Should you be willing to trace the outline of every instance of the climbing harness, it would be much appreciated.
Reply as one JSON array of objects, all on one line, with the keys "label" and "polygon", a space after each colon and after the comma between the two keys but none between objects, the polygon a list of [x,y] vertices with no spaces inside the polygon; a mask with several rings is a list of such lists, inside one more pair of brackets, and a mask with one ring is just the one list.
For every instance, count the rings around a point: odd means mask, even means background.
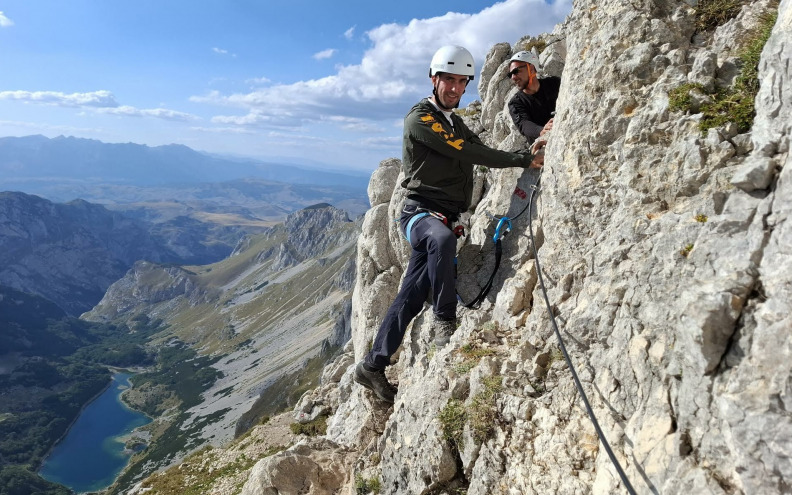
[{"label": "climbing harness", "polygon": [[[421,208],[416,211],[420,212],[411,217],[406,226],[404,233],[406,240],[411,244],[410,236],[412,228],[418,220],[427,216],[431,216],[438,219],[445,225],[450,228],[448,220],[446,216],[440,213],[430,210]],[[457,233],[459,228],[464,236],[464,227],[460,225],[452,230],[458,238],[461,236]]]},{"label": "climbing harness", "polygon": [[[555,332],[559,342],[560,349],[570,370],[577,389],[584,404],[589,417],[594,426],[598,436],[629,494],[635,495],[636,493],[620,464],[616,458],[598,422],[567,351],[550,304],[543,278],[534,236],[531,216],[530,213],[528,222],[531,244],[533,249],[535,265],[539,281],[546,305],[547,310]],[[530,209],[533,203],[534,197],[539,187],[540,178],[537,178],[536,183],[531,186],[531,193],[527,207],[520,212],[521,215],[526,209]]]},{"label": "climbing harness", "polygon": [[406,239],[409,244],[411,244],[410,234],[413,226],[417,220],[425,217],[431,215],[427,212],[421,212],[411,217],[405,229],[404,234]]},{"label": "climbing harness", "polygon": [[[478,308],[492,289],[493,283],[501,262],[502,256],[502,248],[501,239],[507,235],[512,229],[512,221],[522,215],[526,208],[524,208],[519,214],[512,218],[504,216],[500,217],[495,217],[488,214],[493,220],[497,220],[494,234],[492,238],[495,252],[495,263],[489,278],[478,294],[470,302],[465,303],[460,295],[457,292],[457,298],[460,304],[467,308]],[[404,231],[404,235],[409,244],[411,241],[411,232],[414,225],[417,221],[428,216],[432,216],[444,223],[447,227],[451,228],[448,221],[447,217],[437,212],[426,209],[419,209],[417,213],[410,218]],[[453,232],[457,238],[465,236],[464,225],[458,225],[452,229]],[[515,193],[523,199],[526,197],[525,192],[516,187]],[[458,264],[458,260],[456,256],[454,260],[455,274]]]}]

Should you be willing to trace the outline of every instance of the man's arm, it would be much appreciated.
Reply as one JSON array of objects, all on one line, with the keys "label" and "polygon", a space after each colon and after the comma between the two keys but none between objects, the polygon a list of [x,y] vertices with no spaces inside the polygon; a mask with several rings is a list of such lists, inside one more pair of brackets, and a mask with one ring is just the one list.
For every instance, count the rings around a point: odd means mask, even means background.
[{"label": "man's arm", "polygon": [[531,120],[528,110],[524,104],[518,98],[516,94],[509,102],[508,106],[511,117],[514,123],[526,138],[533,139],[538,138],[543,128],[544,127],[538,125]]},{"label": "man's arm", "polygon": [[[406,119],[405,125],[409,126],[409,131],[415,140],[443,155],[455,159],[495,168],[521,167],[526,168],[531,167],[534,160],[534,155],[529,153],[524,154],[501,151],[490,148],[483,144],[478,137],[465,127],[466,132],[456,134],[430,113],[416,112]],[[462,135],[469,134],[470,138],[466,140]]]}]

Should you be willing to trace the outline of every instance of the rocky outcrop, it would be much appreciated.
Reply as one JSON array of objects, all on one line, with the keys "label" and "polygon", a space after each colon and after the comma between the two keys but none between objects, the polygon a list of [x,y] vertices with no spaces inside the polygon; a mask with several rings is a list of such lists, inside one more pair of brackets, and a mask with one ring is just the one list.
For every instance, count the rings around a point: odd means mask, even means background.
[{"label": "rocky outcrop", "polygon": [[87,318],[100,321],[111,321],[122,315],[140,312],[144,308],[179,299],[186,300],[191,307],[206,302],[212,297],[217,297],[218,291],[205,288],[200,286],[196,274],[177,266],[169,266],[143,261],[139,261],[121,278],[110,286],[102,299],[91,312],[86,314]]},{"label": "rocky outcrop", "polygon": [[143,259],[158,261],[173,255],[153,240],[144,224],[107,210],[102,206],[77,200],[64,204],[53,203],[40,197],[20,193],[4,192],[0,194],[0,283],[18,290],[41,295],[54,302],[70,314],[77,315],[89,309],[100,300],[104,291],[136,261]]},{"label": "rocky outcrop", "polygon": [[331,253],[332,248],[344,245],[358,236],[356,231],[340,227],[351,222],[347,215],[344,211],[327,204],[319,204],[298,211],[287,216],[283,226],[286,233],[286,241],[281,245],[274,265],[274,269],[281,269],[292,266],[311,258],[320,258]]},{"label": "rocky outcrop", "polygon": [[307,439],[283,452],[263,459],[254,467],[241,492],[242,495],[275,495],[283,493],[310,493],[318,495],[334,495],[350,479],[346,467],[354,461],[354,453],[345,452],[332,442],[326,439]]},{"label": "rocky outcrop", "polygon": [[[504,242],[503,261],[491,294],[478,310],[460,310],[461,325],[445,348],[433,348],[431,318],[416,317],[387,376],[400,387],[394,406],[387,407],[351,380],[355,362],[362,358],[399,284],[408,252],[393,222],[405,194],[398,185],[398,161],[384,161],[371,179],[370,204],[358,245],[358,273],[353,297],[351,342],[326,372],[329,380],[304,396],[295,411],[296,418],[330,413],[325,440],[312,452],[299,448],[282,458],[300,459],[306,468],[294,477],[308,480],[320,459],[354,453],[357,457],[332,475],[347,480],[339,492],[353,494],[362,486],[352,481],[378,478],[382,494],[467,494],[625,493],[625,489],[601,443],[607,439],[637,493],[751,494],[792,492],[790,391],[792,310],[792,252],[790,169],[792,2],[751,1],[738,16],[712,31],[697,31],[695,2],[632,2],[587,0],[576,3],[568,20],[553,33],[566,57],[556,120],[542,172],[516,170],[478,171],[475,209],[463,216],[470,235],[460,242],[459,291],[475,293],[492,268],[491,214],[517,215],[527,202],[513,193],[516,186],[528,192],[541,176],[541,190],[535,210],[517,218]],[[700,132],[702,113],[672,109],[668,93],[688,82],[717,87],[734,82],[738,55],[766,14],[777,10],[779,16],[761,56],[755,120],[747,133],[728,123]],[[520,145],[514,129],[503,124],[507,87],[494,80],[503,70],[510,48],[498,44],[489,55],[478,87],[483,99],[478,122],[488,143],[508,150]],[[549,310],[560,326],[569,354],[605,436],[600,440],[585,411],[554,333]],[[275,493],[273,461],[260,461],[255,470],[268,472],[265,483],[248,479],[247,493]],[[527,221],[531,214],[541,268],[537,273]],[[551,308],[546,309],[538,278],[542,274]]]}]

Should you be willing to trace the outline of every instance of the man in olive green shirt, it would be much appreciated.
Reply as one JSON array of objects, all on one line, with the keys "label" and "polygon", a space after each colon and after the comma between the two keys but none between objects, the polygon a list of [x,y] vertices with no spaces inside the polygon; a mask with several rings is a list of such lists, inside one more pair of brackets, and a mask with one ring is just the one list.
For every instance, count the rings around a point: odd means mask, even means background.
[{"label": "man in olive green shirt", "polygon": [[456,252],[456,237],[451,224],[471,206],[475,164],[498,168],[514,167],[537,168],[543,165],[543,153],[512,153],[488,148],[453,112],[474,75],[473,57],[465,48],[457,46],[444,46],[436,52],[430,65],[430,76],[434,88],[432,96],[421,101],[410,110],[404,121],[403,160],[404,179],[401,184],[409,193],[400,217],[400,227],[412,248],[412,254],[399,292],[381,324],[371,350],[355,371],[354,380],[375,392],[380,399],[393,403],[397,392],[384,375],[384,370],[401,343],[407,326],[421,310],[428,295],[432,294],[434,318],[435,343],[438,348],[447,344],[456,327],[456,297],[454,260]]}]

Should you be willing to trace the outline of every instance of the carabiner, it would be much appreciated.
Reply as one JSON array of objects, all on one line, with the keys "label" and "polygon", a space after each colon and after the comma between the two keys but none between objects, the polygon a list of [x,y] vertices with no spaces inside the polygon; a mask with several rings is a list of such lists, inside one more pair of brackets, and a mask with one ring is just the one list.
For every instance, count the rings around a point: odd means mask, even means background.
[{"label": "carabiner", "polygon": [[[497,243],[500,237],[505,235],[511,231],[512,227],[511,220],[507,217],[503,217],[499,219],[499,220],[497,225],[495,229],[495,233],[493,237],[493,243]],[[507,225],[505,231],[501,234],[501,230],[504,224],[504,221]]]}]

